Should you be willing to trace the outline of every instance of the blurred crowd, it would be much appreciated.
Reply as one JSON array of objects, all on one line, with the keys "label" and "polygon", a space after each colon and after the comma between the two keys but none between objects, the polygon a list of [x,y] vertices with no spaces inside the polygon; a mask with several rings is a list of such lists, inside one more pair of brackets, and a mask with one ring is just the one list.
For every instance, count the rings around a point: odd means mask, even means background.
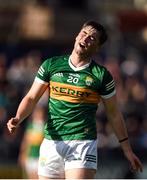
[{"label": "blurred crowd", "polygon": [[7,65],[7,58],[5,54],[1,54],[0,57],[0,124],[1,122],[0,131],[0,153],[1,151],[0,159],[5,163],[12,162],[16,162],[18,157],[20,144],[23,136],[25,124],[13,135],[11,137],[7,130],[6,125],[7,122],[10,117],[15,115],[18,105],[20,101],[26,92],[32,82],[38,67],[40,63],[40,57],[37,55],[33,54],[29,54],[25,57],[21,57],[20,59],[16,59],[11,63],[9,67]]}]

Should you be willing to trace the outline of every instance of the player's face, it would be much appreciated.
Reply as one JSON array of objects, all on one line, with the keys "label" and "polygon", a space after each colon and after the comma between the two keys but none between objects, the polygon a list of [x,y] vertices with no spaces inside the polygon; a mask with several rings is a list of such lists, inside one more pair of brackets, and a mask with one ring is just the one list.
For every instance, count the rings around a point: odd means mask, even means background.
[{"label": "player's face", "polygon": [[82,28],[80,32],[76,38],[76,39],[75,43],[74,48],[77,54],[82,55],[91,55],[97,51],[99,47],[98,44],[99,40],[98,42],[98,35],[99,35],[97,31],[91,26],[87,26],[83,28]]}]

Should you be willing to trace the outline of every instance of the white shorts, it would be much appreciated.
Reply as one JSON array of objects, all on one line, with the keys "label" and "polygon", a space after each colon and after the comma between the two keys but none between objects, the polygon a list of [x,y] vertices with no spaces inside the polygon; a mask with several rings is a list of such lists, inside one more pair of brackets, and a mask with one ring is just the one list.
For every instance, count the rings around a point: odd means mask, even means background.
[{"label": "white shorts", "polygon": [[79,168],[97,169],[97,140],[82,140],[62,141],[56,141],[44,139],[41,145],[40,149],[40,153],[38,169],[38,175],[43,176],[50,178],[64,178],[64,174],[65,170]]}]

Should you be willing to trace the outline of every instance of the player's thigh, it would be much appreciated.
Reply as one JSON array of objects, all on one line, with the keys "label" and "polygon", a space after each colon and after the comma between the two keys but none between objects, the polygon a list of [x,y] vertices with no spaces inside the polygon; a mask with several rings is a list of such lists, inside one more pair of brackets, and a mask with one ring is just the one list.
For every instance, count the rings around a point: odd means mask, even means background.
[{"label": "player's thigh", "polygon": [[65,178],[68,179],[72,178],[73,179],[93,179],[95,176],[97,168],[97,141],[95,140],[74,140],[76,141],[72,141],[67,145],[69,145],[71,149],[68,154],[67,152],[67,156],[65,159]]},{"label": "player's thigh", "polygon": [[78,169],[70,169],[65,171],[65,178],[68,179],[94,179],[96,174],[96,170],[94,169],[80,168],[76,168]]},{"label": "player's thigh", "polygon": [[38,173],[39,179],[57,179],[64,178],[64,161],[62,157],[58,151],[57,148],[57,146],[59,150],[61,148],[60,143],[61,142],[50,140],[44,139],[41,145],[40,149],[40,153],[38,167]]}]

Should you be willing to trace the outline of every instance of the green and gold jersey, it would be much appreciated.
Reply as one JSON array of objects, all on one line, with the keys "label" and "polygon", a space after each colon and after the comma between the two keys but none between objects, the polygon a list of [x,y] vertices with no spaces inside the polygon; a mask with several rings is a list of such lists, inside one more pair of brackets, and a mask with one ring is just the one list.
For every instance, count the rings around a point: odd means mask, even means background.
[{"label": "green and gold jersey", "polygon": [[115,93],[115,86],[114,81],[111,75],[106,68],[98,64],[92,60],[90,63],[78,68],[74,67],[71,62],[69,56],[52,57],[43,62],[38,71],[35,81],[40,83],[44,83],[49,85],[49,101],[48,116],[48,120],[45,126],[45,138],[49,139],[58,140],[83,140],[96,139],[96,123],[95,116],[98,104],[101,98],[107,98],[112,97]]},{"label": "green and gold jersey", "polygon": [[43,139],[43,130],[44,124],[43,122],[41,123],[37,121],[39,120],[32,120],[34,121],[29,121],[26,128],[26,137],[28,142],[27,151],[27,156],[31,158],[38,158],[39,154],[40,145]]}]

